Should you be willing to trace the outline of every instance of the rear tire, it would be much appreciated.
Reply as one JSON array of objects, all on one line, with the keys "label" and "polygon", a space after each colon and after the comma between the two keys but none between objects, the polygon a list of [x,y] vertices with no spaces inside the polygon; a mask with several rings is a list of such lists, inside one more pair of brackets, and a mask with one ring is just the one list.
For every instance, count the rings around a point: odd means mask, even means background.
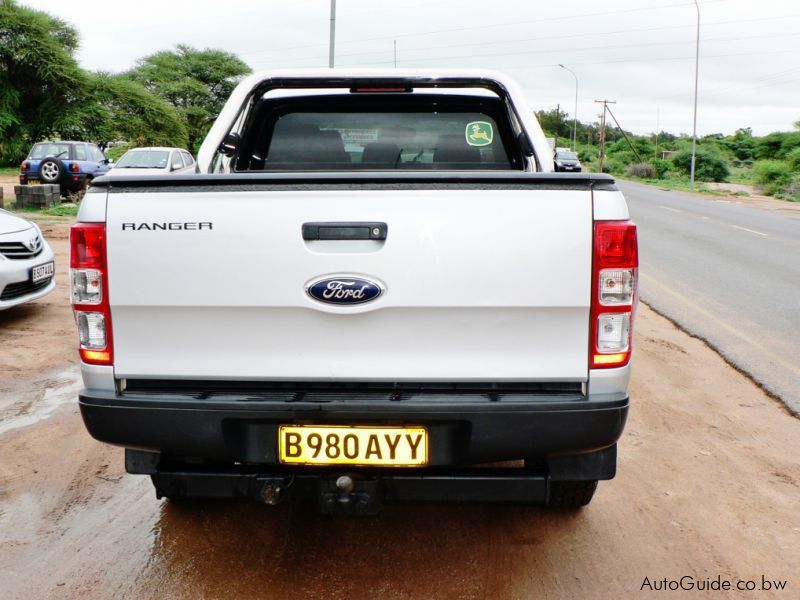
[{"label": "rear tire", "polygon": [[550,488],[549,499],[546,505],[547,507],[557,509],[578,509],[589,504],[597,488],[598,480],[589,480],[587,481],[550,481]]},{"label": "rear tire", "polygon": [[58,184],[63,178],[65,173],[65,169],[61,161],[55,158],[47,158],[41,162],[39,169],[39,176],[41,181],[46,184]]},{"label": "rear tire", "polygon": [[89,187],[91,183],[91,179],[87,176],[81,185],[77,190],[68,192],[67,193],[66,197],[68,201],[76,203],[80,203]]}]

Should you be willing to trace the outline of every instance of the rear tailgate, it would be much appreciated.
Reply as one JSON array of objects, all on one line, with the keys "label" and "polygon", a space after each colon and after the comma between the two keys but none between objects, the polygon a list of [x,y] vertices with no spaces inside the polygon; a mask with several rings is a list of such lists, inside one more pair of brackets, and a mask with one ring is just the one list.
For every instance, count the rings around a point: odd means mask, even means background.
[{"label": "rear tailgate", "polygon": [[[222,186],[109,190],[107,209],[109,279],[116,376],[123,378],[270,380],[511,381],[585,381],[588,375],[587,356],[590,294],[592,205],[589,186],[449,185],[370,187],[314,185],[294,187],[265,185],[226,189]],[[306,285],[319,277],[352,273],[383,284],[386,291],[371,303],[345,306],[325,305],[306,294]],[[301,233],[304,222],[383,222],[389,227],[386,241],[304,241]]]}]

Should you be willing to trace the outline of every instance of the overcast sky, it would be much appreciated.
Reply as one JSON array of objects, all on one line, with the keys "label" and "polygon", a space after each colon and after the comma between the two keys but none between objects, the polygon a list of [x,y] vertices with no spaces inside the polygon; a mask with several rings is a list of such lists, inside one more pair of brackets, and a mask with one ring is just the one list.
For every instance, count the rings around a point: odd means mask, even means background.
[{"label": "overcast sky", "polygon": [[[557,64],[572,68],[579,80],[578,119],[596,121],[598,99],[617,100],[613,109],[624,128],[641,134],[657,130],[691,133],[696,13],[693,1],[681,0],[572,0],[559,2],[536,0],[405,0],[390,2],[375,0],[337,0],[336,66],[393,67],[395,39],[398,67],[486,67],[507,72],[521,82],[533,109],[552,109],[558,104],[571,115],[574,111],[575,79]],[[330,0],[190,0],[90,3],[72,3],[61,0],[19,0],[23,4],[52,13],[75,25],[81,35],[80,63],[87,69],[117,72],[130,68],[139,57],[183,43],[199,47],[221,48],[236,53],[254,69],[327,66]],[[759,135],[790,128],[800,117],[800,0],[701,0],[700,86],[698,116],[698,134],[733,133],[737,128],[750,126]]]}]

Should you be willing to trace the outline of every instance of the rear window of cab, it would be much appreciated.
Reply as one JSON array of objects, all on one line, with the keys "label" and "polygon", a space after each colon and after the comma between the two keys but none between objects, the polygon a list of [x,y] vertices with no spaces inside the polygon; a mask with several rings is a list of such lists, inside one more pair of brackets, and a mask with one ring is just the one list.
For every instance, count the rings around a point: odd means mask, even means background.
[{"label": "rear window of cab", "polygon": [[265,100],[255,107],[244,129],[245,133],[234,166],[234,171],[328,171],[405,169],[410,170],[509,170],[522,168],[522,161],[504,104],[494,97],[447,95],[353,95],[314,96]]}]

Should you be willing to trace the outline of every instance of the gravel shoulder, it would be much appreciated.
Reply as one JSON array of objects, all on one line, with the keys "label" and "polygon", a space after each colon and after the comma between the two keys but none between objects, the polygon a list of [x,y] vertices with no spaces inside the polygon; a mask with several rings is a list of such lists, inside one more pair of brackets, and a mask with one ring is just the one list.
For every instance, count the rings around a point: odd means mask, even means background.
[{"label": "gravel shoulder", "polygon": [[[41,306],[42,312],[0,321],[2,369],[0,432],[0,578],[3,598],[129,598],[340,597],[549,597],[602,598],[628,596],[640,591],[644,582],[690,576],[698,580],[789,580],[785,593],[728,594],[737,597],[794,597],[800,584],[800,520],[797,509],[800,496],[800,422],[701,342],[685,334],[642,304],[637,317],[631,415],[620,447],[617,479],[601,483],[592,505],[576,513],[550,512],[540,508],[481,505],[389,505],[380,517],[356,519],[321,517],[306,505],[267,506],[235,501],[174,503],[156,500],[147,478],[124,475],[122,450],[97,443],[85,433],[75,402],[77,383],[71,314],[59,304],[44,311],[46,302],[67,304],[62,286]],[[39,340],[26,351],[16,350],[21,338]],[[64,261],[59,263],[59,287],[65,284]],[[42,398],[24,405],[17,400],[31,394]],[[54,244],[62,256],[67,242],[55,238]],[[5,361],[11,346],[14,371]]]}]

